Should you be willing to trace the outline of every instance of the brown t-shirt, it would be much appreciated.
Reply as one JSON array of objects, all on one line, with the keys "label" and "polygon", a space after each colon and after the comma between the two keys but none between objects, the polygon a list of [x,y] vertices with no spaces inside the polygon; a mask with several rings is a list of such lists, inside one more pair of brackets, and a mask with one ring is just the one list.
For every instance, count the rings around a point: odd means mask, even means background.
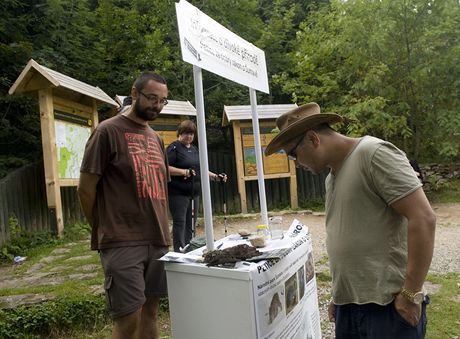
[{"label": "brown t-shirt", "polygon": [[122,115],[118,115],[99,124],[87,142],[81,168],[81,172],[96,174],[101,176],[97,186],[96,200],[93,212],[94,224],[92,229],[91,248],[96,249],[143,245],[150,244],[158,246],[170,246],[170,239],[168,221],[168,208],[167,183],[169,179],[168,165],[163,142],[159,135],[148,126],[139,124]]}]

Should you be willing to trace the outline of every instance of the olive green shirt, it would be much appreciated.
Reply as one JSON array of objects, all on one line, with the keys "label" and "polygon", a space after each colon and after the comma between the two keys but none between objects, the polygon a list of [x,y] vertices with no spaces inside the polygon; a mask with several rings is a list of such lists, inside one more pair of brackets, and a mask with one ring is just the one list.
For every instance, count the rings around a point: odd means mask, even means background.
[{"label": "olive green shirt", "polygon": [[402,287],[405,275],[407,260],[407,219],[395,211],[390,205],[418,189],[421,184],[404,153],[392,144],[370,136],[360,138],[359,142],[346,158],[341,168],[335,175],[329,174],[326,180],[326,225],[327,237],[326,241],[332,277],[332,295],[335,304],[354,303],[358,304],[373,303],[384,305],[389,304]]}]

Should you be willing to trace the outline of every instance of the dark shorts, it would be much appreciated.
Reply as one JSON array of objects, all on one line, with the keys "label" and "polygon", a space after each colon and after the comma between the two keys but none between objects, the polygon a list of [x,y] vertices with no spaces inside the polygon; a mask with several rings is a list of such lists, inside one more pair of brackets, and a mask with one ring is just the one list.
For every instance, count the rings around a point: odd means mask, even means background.
[{"label": "dark shorts", "polygon": [[421,318],[417,326],[413,326],[406,321],[396,310],[394,306],[394,302],[384,306],[373,304],[368,304],[360,305],[354,304],[336,305],[335,312],[336,339],[363,339],[367,338],[372,339],[421,339],[425,338],[427,320],[426,315],[426,306],[429,302],[429,297],[426,295],[425,300],[422,304],[422,311]]},{"label": "dark shorts", "polygon": [[168,247],[157,247],[150,245],[143,246],[124,247],[105,249],[100,251],[100,256],[105,276],[104,290],[105,288],[107,306],[113,318],[125,316],[141,308],[146,301],[146,297],[155,296],[162,297],[167,295],[166,273],[163,262],[156,260],[168,252]]}]

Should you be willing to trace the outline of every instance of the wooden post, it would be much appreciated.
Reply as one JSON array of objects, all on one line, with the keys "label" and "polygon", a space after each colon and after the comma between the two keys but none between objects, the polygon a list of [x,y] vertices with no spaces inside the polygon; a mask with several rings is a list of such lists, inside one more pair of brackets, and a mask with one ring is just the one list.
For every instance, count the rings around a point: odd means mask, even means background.
[{"label": "wooden post", "polygon": [[94,130],[97,126],[99,122],[98,115],[97,107],[97,103],[95,99],[94,98],[92,102],[93,104],[91,118],[92,122],[91,129],[91,131],[95,131]]},{"label": "wooden post", "polygon": [[41,123],[42,139],[45,175],[45,180],[48,208],[49,212],[50,230],[55,233],[60,237],[62,236],[64,227],[63,220],[61,197],[58,172],[56,143],[54,119],[53,98],[52,89],[44,89],[38,91],[39,97],[40,119]]},{"label": "wooden post", "polygon": [[234,141],[234,145],[236,158],[237,163],[236,164],[238,183],[238,190],[240,195],[241,207],[241,213],[247,213],[247,205],[245,184],[244,163],[242,148],[241,132],[240,123],[239,121],[235,121],[233,124]]},{"label": "wooden post", "polygon": [[290,170],[290,192],[291,208],[294,209],[298,208],[298,203],[297,186],[296,171],[295,162],[290,160],[289,162]]}]

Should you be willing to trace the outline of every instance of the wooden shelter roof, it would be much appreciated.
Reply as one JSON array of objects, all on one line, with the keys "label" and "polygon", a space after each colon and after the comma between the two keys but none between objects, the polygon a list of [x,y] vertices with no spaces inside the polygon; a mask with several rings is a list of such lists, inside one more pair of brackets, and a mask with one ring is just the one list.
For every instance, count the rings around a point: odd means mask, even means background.
[{"label": "wooden shelter roof", "polygon": [[[238,105],[236,106],[224,106],[222,125],[224,126],[228,124],[234,120],[252,120],[251,105]],[[259,119],[275,119],[284,113],[289,111],[298,107],[297,104],[274,104],[272,105],[257,105],[257,111]]]},{"label": "wooden shelter roof", "polygon": [[[195,116],[197,115],[195,107],[188,101],[184,101],[170,100],[168,98],[168,103],[163,109],[160,114],[163,115],[172,115],[191,116]],[[115,99],[121,106],[125,97],[127,96],[116,95]]]},{"label": "wooden shelter roof", "polygon": [[9,94],[20,94],[38,91],[42,89],[53,88],[53,94],[87,105],[91,107],[91,102],[93,98],[99,103],[104,103],[116,107],[119,105],[99,87],[95,87],[43,66],[31,59],[21,73],[9,90]]}]

